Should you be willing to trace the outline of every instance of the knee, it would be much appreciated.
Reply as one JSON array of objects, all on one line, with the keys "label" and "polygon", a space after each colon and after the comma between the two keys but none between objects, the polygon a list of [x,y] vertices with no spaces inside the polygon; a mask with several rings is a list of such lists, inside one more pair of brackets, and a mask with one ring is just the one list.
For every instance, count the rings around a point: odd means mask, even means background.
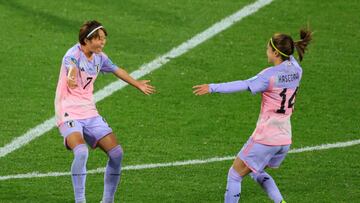
[{"label": "knee", "polygon": [[240,182],[242,180],[242,176],[240,176],[240,174],[232,167],[231,166],[228,172],[228,180],[237,181],[235,182]]},{"label": "knee", "polygon": [[123,150],[121,146],[119,145],[118,145],[112,149],[108,152],[108,155],[110,159],[118,162],[121,162],[123,155]]},{"label": "knee", "polygon": [[256,181],[260,184],[261,184],[270,179],[270,176],[265,172],[261,172],[257,173],[251,173],[251,175],[252,179]]},{"label": "knee", "polygon": [[86,145],[87,144],[81,144],[79,145],[78,145],[73,149],[74,157],[77,159],[81,160],[86,161],[88,157],[88,149]]}]

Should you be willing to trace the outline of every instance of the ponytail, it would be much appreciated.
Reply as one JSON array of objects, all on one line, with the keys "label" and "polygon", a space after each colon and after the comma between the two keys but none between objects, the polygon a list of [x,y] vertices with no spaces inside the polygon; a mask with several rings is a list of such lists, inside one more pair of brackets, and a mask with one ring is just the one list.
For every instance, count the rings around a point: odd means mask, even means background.
[{"label": "ponytail", "polygon": [[299,59],[301,61],[302,61],[306,48],[312,39],[312,36],[313,32],[312,32],[308,29],[301,29],[300,32],[300,40],[295,42],[294,41],[294,45],[298,53]]}]

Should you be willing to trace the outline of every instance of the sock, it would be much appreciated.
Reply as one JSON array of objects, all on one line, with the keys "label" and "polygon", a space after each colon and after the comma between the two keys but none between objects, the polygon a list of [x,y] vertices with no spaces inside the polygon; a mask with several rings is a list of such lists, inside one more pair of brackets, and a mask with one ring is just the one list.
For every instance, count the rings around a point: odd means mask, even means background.
[{"label": "sock", "polygon": [[239,199],[240,199],[241,187],[242,176],[239,175],[236,170],[231,167],[229,170],[228,174],[226,191],[225,194],[225,203],[238,203]]},{"label": "sock", "polygon": [[263,172],[257,173],[252,173],[250,174],[253,179],[258,182],[263,189],[268,195],[275,203],[280,203],[283,199],[283,198],[275,182],[271,176],[267,173],[264,170]]},{"label": "sock", "polygon": [[88,149],[86,145],[84,144],[79,144],[73,149],[74,157],[71,168],[72,180],[74,190],[75,200],[76,203],[81,203],[85,202],[85,191],[86,171],[86,166],[88,155]]},{"label": "sock", "polygon": [[120,181],[121,169],[121,164],[123,153],[123,151],[120,145],[119,145],[108,151],[109,160],[108,160],[105,172],[104,179],[104,190],[102,203],[113,203],[114,201],[114,196],[117,189],[117,187]]}]

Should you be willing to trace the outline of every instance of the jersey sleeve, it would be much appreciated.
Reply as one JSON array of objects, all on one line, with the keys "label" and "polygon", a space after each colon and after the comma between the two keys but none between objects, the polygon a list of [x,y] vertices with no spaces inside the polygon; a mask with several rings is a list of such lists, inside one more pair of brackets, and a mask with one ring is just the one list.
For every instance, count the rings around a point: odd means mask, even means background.
[{"label": "jersey sleeve", "polygon": [[75,56],[74,56],[68,55],[70,56],[65,56],[63,60],[63,63],[67,70],[69,70],[70,67],[78,67],[78,63],[79,63]]},{"label": "jersey sleeve", "polygon": [[269,77],[267,77],[266,73],[266,69],[255,76],[247,80],[246,81],[248,85],[250,91],[254,94],[258,93],[259,92],[263,92],[267,90],[269,86],[270,81]]},{"label": "jersey sleeve", "polygon": [[212,93],[230,93],[243,91],[248,90],[248,84],[244,81],[239,80],[239,81],[228,82],[226,83],[213,84],[209,84],[209,92]]},{"label": "jersey sleeve", "polygon": [[100,71],[103,72],[112,72],[110,73],[117,71],[115,70],[119,69],[110,59],[110,58],[104,53],[101,54],[102,60],[102,65]]}]

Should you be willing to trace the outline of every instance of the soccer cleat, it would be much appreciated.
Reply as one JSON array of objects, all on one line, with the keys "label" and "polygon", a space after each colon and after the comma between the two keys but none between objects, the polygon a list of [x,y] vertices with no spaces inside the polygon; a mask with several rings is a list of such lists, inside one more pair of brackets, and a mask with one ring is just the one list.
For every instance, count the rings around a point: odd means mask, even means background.
[{"label": "soccer cleat", "polygon": [[287,202],[283,200],[279,203],[285,203]]}]

